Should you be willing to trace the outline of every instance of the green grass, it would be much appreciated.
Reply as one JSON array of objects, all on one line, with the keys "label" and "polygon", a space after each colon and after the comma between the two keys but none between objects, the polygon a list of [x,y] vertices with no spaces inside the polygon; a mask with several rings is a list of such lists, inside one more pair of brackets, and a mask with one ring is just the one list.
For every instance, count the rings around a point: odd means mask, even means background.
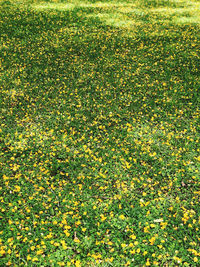
[{"label": "green grass", "polygon": [[136,1],[75,1],[0,1],[0,8],[0,171],[0,216],[1,220],[0,233],[0,266],[186,266],[200,266],[200,210],[199,206],[200,190],[200,131],[199,125],[200,119],[199,90],[200,86],[199,59],[199,26],[200,20],[199,1],[142,0]]}]

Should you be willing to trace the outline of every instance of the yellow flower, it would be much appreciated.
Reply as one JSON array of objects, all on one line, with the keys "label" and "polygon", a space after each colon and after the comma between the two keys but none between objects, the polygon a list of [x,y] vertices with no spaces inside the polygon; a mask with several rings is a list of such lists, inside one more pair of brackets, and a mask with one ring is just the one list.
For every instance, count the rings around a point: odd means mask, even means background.
[{"label": "yellow flower", "polygon": [[146,266],[150,266],[149,258],[148,260],[147,258]]},{"label": "yellow flower", "polygon": [[6,253],[4,249],[2,248],[1,247],[0,254],[2,256]]},{"label": "yellow flower", "polygon": [[76,221],[78,222],[75,222],[76,227],[77,226],[81,224],[81,221]]},{"label": "yellow flower", "polygon": [[123,220],[125,219],[125,216],[124,215],[120,215],[119,218]]},{"label": "yellow flower", "polygon": [[106,218],[103,214],[99,215],[101,216],[101,221],[105,221],[107,217]]},{"label": "yellow flower", "polygon": [[74,242],[79,243],[81,242],[76,236],[74,239]]},{"label": "yellow flower", "polygon": [[140,248],[139,248],[135,251],[138,253],[140,253]]},{"label": "yellow flower", "polygon": [[149,239],[151,245],[153,245],[155,241],[156,238],[153,236],[153,237]]},{"label": "yellow flower", "polygon": [[15,164],[13,168],[13,171],[16,171],[20,166],[16,164]]},{"label": "yellow flower", "polygon": [[115,259],[112,257],[110,258],[105,259],[106,262],[111,262]]},{"label": "yellow flower", "polygon": [[43,250],[39,250],[35,253],[38,255],[39,255],[43,254]]},{"label": "yellow flower", "polygon": [[79,260],[75,262],[75,266],[77,267],[81,267],[81,264]]},{"label": "yellow flower", "polygon": [[65,263],[63,262],[58,262],[58,265],[61,266],[65,266]]},{"label": "yellow flower", "polygon": [[133,233],[130,237],[131,238],[134,240],[136,239],[136,237]]},{"label": "yellow flower", "polygon": [[135,252],[135,249],[134,249],[130,251],[131,254],[135,254],[136,250]]},{"label": "yellow flower", "polygon": [[13,191],[20,192],[21,187],[19,186],[15,186],[15,190]]},{"label": "yellow flower", "polygon": [[65,235],[68,237],[70,236],[70,233],[66,230],[64,230]]}]

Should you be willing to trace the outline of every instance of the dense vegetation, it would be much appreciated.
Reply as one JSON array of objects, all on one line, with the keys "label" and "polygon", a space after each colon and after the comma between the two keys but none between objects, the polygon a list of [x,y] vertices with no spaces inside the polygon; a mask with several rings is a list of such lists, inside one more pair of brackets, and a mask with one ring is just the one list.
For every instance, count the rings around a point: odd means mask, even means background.
[{"label": "dense vegetation", "polygon": [[92,1],[81,0],[77,1],[27,1],[23,2],[9,1],[0,2],[0,108],[0,216],[1,220],[0,239],[0,266],[183,266],[199,266],[200,256],[200,182],[200,144],[199,119],[200,115],[199,94],[200,82],[199,63],[199,44],[200,3],[196,1],[148,0],[128,1]]}]

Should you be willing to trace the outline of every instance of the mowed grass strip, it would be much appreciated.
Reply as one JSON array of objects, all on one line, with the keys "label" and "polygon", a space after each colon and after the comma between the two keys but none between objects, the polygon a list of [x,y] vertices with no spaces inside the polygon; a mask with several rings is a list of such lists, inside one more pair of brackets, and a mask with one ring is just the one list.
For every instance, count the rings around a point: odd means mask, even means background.
[{"label": "mowed grass strip", "polygon": [[81,1],[0,1],[0,176],[0,266],[200,266],[200,210],[199,206],[200,188],[200,141],[199,122],[200,116],[199,93],[200,84],[199,65],[199,1],[151,0],[127,1]]}]

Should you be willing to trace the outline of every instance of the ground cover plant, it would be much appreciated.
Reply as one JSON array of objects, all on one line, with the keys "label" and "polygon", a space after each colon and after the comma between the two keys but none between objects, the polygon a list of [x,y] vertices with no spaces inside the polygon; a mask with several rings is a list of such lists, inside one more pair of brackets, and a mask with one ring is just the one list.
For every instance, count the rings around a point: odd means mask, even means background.
[{"label": "ground cover plant", "polygon": [[200,266],[200,212],[199,203],[200,193],[199,180],[200,174],[199,117],[200,113],[199,98],[200,77],[199,72],[199,25],[200,21],[199,2],[186,0],[180,1],[165,0],[111,1],[80,0],[74,1],[25,1],[0,1],[0,108],[0,220],[0,266],[190,266]]}]

